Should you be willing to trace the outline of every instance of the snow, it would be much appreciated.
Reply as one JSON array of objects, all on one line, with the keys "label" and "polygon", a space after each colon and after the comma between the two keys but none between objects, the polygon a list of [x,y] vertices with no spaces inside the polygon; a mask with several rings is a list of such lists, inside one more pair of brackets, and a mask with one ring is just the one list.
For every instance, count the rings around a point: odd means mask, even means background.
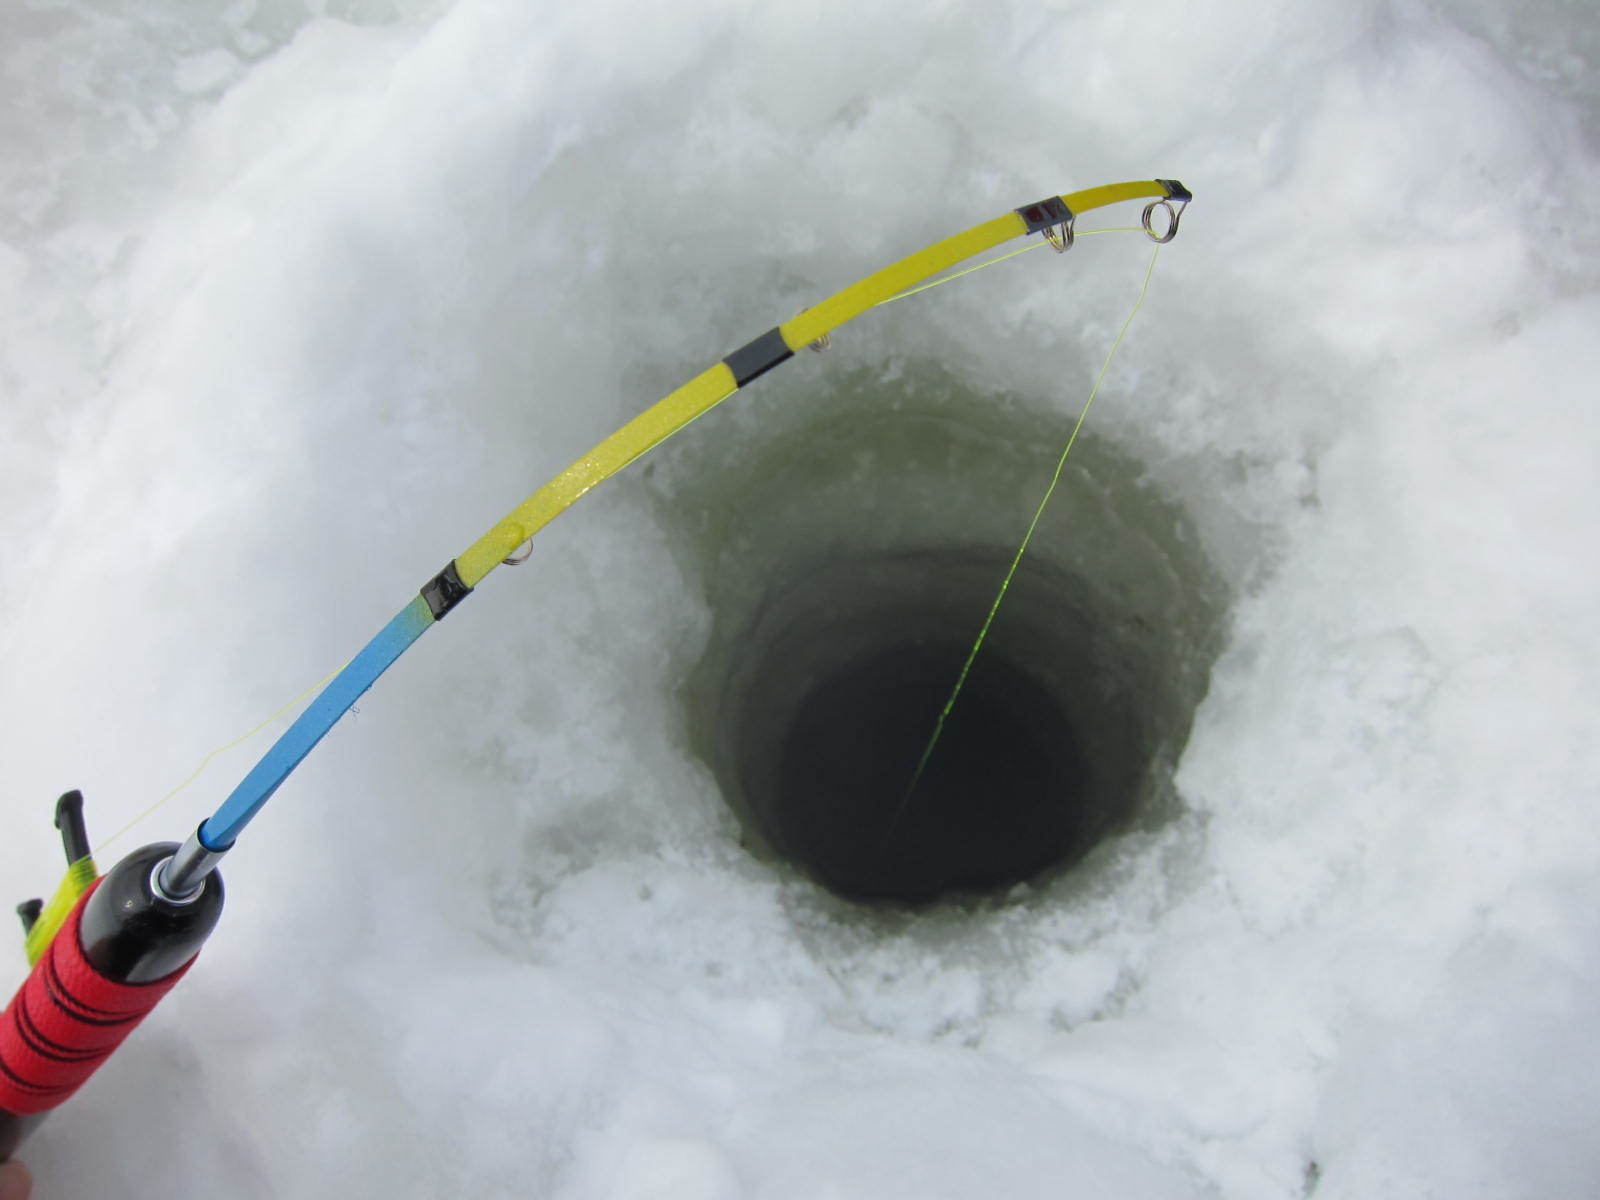
[{"label": "snow", "polygon": [[[228,860],[229,911],[200,965],[111,1064],[23,1148],[40,1195],[723,1197],[1586,1197],[1600,1178],[1597,893],[1600,666],[1592,514],[1599,510],[1596,33],[1584,0],[1080,4],[536,6],[480,0],[239,3],[183,18],[143,0],[35,0],[8,13],[0,43],[0,508],[5,799],[0,804],[0,875],[16,901],[55,884],[54,795],[81,786],[99,838],[155,804],[202,760],[343,662],[450,556],[569,458],[734,345],[896,256],[1037,196],[1118,179],[1177,176],[1197,193],[1093,414],[1094,428],[1186,506],[1206,554],[1234,588],[1230,633],[1178,773],[1184,816],[1121,840],[1083,881],[986,912],[869,920],[748,856],[692,743],[680,696],[713,618],[636,474],[600,488],[411,653],[299,771]],[[734,460],[837,371],[936,368],[1072,411],[1143,276],[1147,245],[1128,234],[1014,262],[872,315],[684,435]],[[252,762],[260,741],[229,752],[102,857],[189,832]],[[0,990],[22,980],[21,954],[0,962]]]}]

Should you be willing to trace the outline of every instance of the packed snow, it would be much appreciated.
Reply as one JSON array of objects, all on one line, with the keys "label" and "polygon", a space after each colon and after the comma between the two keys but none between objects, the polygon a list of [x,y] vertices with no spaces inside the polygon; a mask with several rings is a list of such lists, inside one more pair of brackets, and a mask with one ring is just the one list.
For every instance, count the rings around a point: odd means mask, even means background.
[{"label": "packed snow", "polygon": [[[0,16],[0,505],[5,798],[0,803],[0,872],[10,903],[53,888],[61,862],[50,806],[78,786],[102,840],[182,784],[199,763],[338,667],[448,559],[570,458],[736,345],[901,254],[1039,196],[1127,178],[1178,177],[1196,194],[1093,413],[1093,430],[1183,508],[1230,597],[1227,638],[1177,772],[1181,814],[1103,848],[1087,875],[1001,904],[887,919],[830,899],[795,873],[749,855],[690,734],[681,696],[713,623],[703,588],[639,468],[591,494],[398,664],[295,775],[226,861],[229,911],[194,971],[106,1068],[22,1147],[42,1200],[58,1197],[1047,1198],[1591,1197],[1600,1185],[1600,820],[1600,585],[1592,530],[1599,505],[1600,31],[1587,0],[977,2],[924,5],[316,0],[176,6],[153,0],[26,0]],[[1069,424],[1149,262],[1148,242],[1127,233],[1008,263],[858,321],[832,353],[786,366],[683,434],[704,464],[749,454],[769,412],[800,410],[836,371],[938,370],[999,385]],[[265,747],[270,731],[226,753],[99,857],[189,834]],[[26,974],[20,951],[0,959],[5,994]]]}]

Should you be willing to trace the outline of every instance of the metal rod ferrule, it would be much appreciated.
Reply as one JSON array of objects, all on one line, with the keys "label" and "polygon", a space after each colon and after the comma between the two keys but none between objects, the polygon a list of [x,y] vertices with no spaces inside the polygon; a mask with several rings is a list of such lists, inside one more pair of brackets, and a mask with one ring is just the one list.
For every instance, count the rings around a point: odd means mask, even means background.
[{"label": "metal rod ferrule", "polygon": [[219,864],[227,850],[211,851],[200,841],[198,828],[172,856],[158,865],[151,878],[152,888],[161,898],[171,903],[184,904],[193,902],[201,894],[205,879]]}]

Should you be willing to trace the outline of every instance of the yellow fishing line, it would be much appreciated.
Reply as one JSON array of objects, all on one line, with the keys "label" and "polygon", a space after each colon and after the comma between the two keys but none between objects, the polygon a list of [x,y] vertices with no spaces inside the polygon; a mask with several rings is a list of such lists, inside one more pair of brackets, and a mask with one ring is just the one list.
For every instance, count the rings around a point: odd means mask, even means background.
[{"label": "yellow fishing line", "polygon": [[232,741],[209,752],[187,778],[98,845],[93,852],[99,854],[191,785],[204,771],[215,758],[235,748],[254,737],[326,686],[342,670],[342,666],[297,695],[246,733]]},{"label": "yellow fishing line", "polygon": [[1142,307],[1160,250],[1159,244],[1154,249],[1137,298],[1108,352],[1057,463],[1051,479],[1004,577],[941,712],[912,777],[894,812],[885,837],[892,835],[933,754],[974,663],[1040,521],[1060,481],[1067,461],[1110,366],[1134,318]]},{"label": "yellow fishing line", "polygon": [[[462,578],[469,587],[475,585],[504,557],[508,547],[513,549],[533,535],[540,527],[596,483],[634,461],[685,424],[692,422],[720,400],[738,389],[725,363],[719,363],[625,427],[559,476],[472,547],[456,561]],[[831,298],[825,305],[844,309],[843,315],[834,312],[832,322],[823,322],[821,330],[801,329],[808,322],[817,323],[823,316],[809,309],[783,327],[790,344],[805,344],[827,333],[831,327],[853,316],[845,302],[857,292],[892,271],[909,270],[927,256],[949,250],[950,246],[991,232],[991,226],[1017,219],[1013,213],[922,251]],[[214,759],[254,737],[294,708],[322,689],[342,671],[341,667],[288,702],[245,734],[207,754],[189,776],[160,799],[145,809],[100,844],[94,852],[99,853],[121,838],[187,788],[199,777]],[[1069,198],[1083,209],[1102,206],[1121,200],[1156,194],[1148,183],[1112,185],[1072,194]],[[875,307],[922,292],[1048,244],[1042,240],[959,271],[892,295],[866,307]],[[1079,237],[1112,232],[1138,231],[1138,227],[1109,227],[1077,233]],[[675,410],[663,417],[657,415],[658,410],[675,400],[685,411],[680,414]],[[522,515],[523,508],[530,508],[530,520],[519,522],[514,519]],[[541,507],[537,502],[544,498],[546,492],[558,493]],[[619,443],[612,454],[604,456],[603,451],[611,450],[613,441]],[[594,470],[597,464],[607,467],[603,472]],[[917,768],[919,778],[927,757],[925,752],[924,763]],[[627,435],[635,434],[635,426],[639,429],[630,442]],[[793,337],[789,336],[789,326],[794,326]],[[940,719],[941,729],[944,721],[943,714]],[[964,682],[966,668],[961,675]],[[614,456],[616,463],[608,461]],[[984,637],[980,634],[978,645]]]},{"label": "yellow fishing line", "polygon": [[[953,273],[906,290],[879,302],[873,307],[879,307],[907,297],[915,295],[1026,253],[1051,244],[1043,239]],[[1142,227],[1109,227],[1100,229],[1082,231],[1075,234],[1076,238],[1114,232],[1142,232]]]}]

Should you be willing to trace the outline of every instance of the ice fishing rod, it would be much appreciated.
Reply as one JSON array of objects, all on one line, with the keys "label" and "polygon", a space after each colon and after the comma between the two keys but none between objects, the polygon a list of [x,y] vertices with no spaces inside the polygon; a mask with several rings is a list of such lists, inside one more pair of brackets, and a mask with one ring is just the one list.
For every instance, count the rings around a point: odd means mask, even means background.
[{"label": "ice fishing rod", "polygon": [[[540,488],[434,576],[323,689],[214,812],[183,844],[157,843],[134,852],[99,879],[84,834],[81,795],[72,791],[58,801],[57,815],[69,861],[69,871],[49,906],[33,900],[21,907],[32,971],[0,1018],[0,1161],[4,1161],[47,1112],[71,1096],[188,970],[219,918],[224,896],[218,865],[242,831],[329,730],[407,649],[458,605],[499,565],[517,565],[531,554],[530,539],[592,488],[617,473],[680,429],[805,347],[822,348],[833,330],[972,258],[1018,237],[1039,233],[1059,252],[1072,247],[1080,214],[1117,203],[1147,199],[1141,220],[1145,233],[1157,242],[1171,241],[1192,194],[1177,180],[1157,179],[1099,186],[1026,204],[916,252],[853,284],[741,346],[614,432]],[[1167,222],[1159,233],[1152,221],[1159,209]]]}]

